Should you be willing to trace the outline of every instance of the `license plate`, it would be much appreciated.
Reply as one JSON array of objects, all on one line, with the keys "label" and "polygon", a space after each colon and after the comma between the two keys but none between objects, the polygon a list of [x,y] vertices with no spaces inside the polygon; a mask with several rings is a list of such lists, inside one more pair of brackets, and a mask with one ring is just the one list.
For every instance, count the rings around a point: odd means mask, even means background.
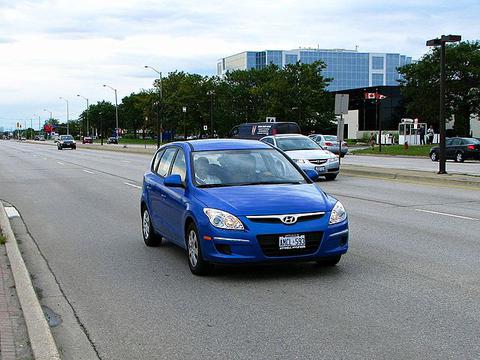
[{"label": "license plate", "polygon": [[316,166],[315,169],[317,172],[325,172],[326,168],[325,170],[325,166]]},{"label": "license plate", "polygon": [[306,248],[306,244],[305,235],[295,234],[291,234],[287,235],[284,235],[279,237],[279,249],[281,250],[296,249]]}]

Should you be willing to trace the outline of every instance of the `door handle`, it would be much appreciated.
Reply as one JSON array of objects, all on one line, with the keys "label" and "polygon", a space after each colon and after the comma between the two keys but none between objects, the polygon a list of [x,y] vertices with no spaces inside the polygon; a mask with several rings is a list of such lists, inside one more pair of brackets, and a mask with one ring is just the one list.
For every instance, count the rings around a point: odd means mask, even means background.
[{"label": "door handle", "polygon": [[162,193],[162,194],[159,195],[164,199],[166,199],[167,196],[166,195]]}]

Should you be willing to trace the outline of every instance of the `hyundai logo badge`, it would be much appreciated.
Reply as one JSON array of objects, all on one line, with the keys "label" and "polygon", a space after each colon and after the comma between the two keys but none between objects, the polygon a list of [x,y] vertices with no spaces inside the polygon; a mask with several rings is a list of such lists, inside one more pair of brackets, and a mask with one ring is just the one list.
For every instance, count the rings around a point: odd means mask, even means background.
[{"label": "hyundai logo badge", "polygon": [[281,220],[284,224],[292,224],[296,223],[297,219],[296,217],[291,215],[286,215],[288,216],[284,216]]}]

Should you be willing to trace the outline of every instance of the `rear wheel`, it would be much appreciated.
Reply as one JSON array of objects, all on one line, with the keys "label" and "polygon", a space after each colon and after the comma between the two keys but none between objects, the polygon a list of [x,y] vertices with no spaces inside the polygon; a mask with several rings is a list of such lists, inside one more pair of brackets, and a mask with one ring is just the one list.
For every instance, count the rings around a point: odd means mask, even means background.
[{"label": "rear wheel", "polygon": [[320,258],[316,260],[317,264],[321,266],[330,267],[337,265],[338,263],[341,259],[341,255],[334,255],[336,256],[332,256]]},{"label": "rear wheel", "polygon": [[162,237],[159,235],[155,234],[151,221],[151,219],[147,208],[145,206],[142,211],[142,233],[145,244],[150,247],[155,247],[160,245],[162,241]]},{"label": "rear wheel", "polygon": [[457,153],[455,157],[455,161],[458,162],[464,162],[464,157],[462,152],[457,152]]},{"label": "rear wheel", "polygon": [[436,152],[434,151],[433,150],[430,154],[430,159],[433,161],[438,161],[438,156]]},{"label": "rear wheel", "polygon": [[212,269],[212,265],[203,259],[203,256],[201,248],[200,243],[198,232],[193,222],[187,227],[186,238],[187,247],[188,255],[188,261],[189,267],[192,273],[196,275],[204,275],[209,273]]},{"label": "rear wheel", "polygon": [[326,174],[325,177],[327,181],[331,181],[335,180],[338,174]]}]

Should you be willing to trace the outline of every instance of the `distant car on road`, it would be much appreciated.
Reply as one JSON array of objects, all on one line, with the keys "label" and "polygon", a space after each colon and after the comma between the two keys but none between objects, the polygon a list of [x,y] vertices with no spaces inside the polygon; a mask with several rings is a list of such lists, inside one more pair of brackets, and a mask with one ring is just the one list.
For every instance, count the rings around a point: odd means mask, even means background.
[{"label": "distant car on road", "polygon": [[87,143],[91,144],[93,143],[93,139],[91,137],[87,136],[85,136],[84,138],[83,136],[82,142],[83,144],[87,144]]},{"label": "distant car on road", "polygon": [[301,133],[300,128],[298,124],[294,122],[261,122],[257,123],[245,123],[234,127],[230,132],[228,137],[232,138],[243,139],[254,139],[259,140],[264,136],[280,134],[291,134],[289,133],[299,134]]},{"label": "distant car on road", "polygon": [[[309,137],[325,149],[333,153],[338,155],[340,151],[340,144],[336,135],[331,135],[311,134]],[[341,156],[344,157],[348,152],[348,146],[346,142],[342,141],[341,146],[341,152],[342,152]]]},{"label": "distant car on road", "polygon": [[212,139],[170,143],[158,149],[152,160],[150,169],[144,175],[140,207],[141,211],[143,240],[147,246],[159,246],[164,238],[187,250],[190,270],[197,275],[206,274],[214,263],[241,263],[311,261],[330,266],[336,265],[348,248],[348,218],[342,203],[325,193],[311,180],[319,177],[315,171],[302,172],[295,162],[278,149],[258,141],[222,139],[217,141]]},{"label": "distant car on road", "polygon": [[[480,140],[474,138],[470,138],[455,137],[451,138],[446,138],[446,159],[452,159],[456,162],[463,162],[464,160],[471,159],[480,160]],[[433,161],[438,161],[440,154],[440,146],[436,146],[430,149],[430,159]]]},{"label": "distant car on road", "polygon": [[107,140],[107,144],[118,144],[118,138],[114,137],[109,137]]},{"label": "distant car on road", "polygon": [[58,150],[62,150],[66,148],[75,149],[76,149],[76,143],[72,135],[60,135],[57,142],[57,146]]},{"label": "distant car on road", "polygon": [[335,180],[339,172],[339,158],[329,151],[324,149],[313,140],[306,136],[298,134],[285,134],[283,135],[268,136],[261,139],[261,141],[272,145],[282,150],[299,165],[302,170],[313,170],[317,172],[319,176],[323,176],[327,180]]}]

